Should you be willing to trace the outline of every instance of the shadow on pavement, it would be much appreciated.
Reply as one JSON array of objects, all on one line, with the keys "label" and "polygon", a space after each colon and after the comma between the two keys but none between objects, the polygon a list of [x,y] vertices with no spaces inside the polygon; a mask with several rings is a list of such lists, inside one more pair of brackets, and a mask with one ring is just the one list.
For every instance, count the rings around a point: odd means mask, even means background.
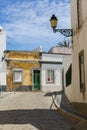
[{"label": "shadow on pavement", "polygon": [[62,94],[63,91],[55,91],[53,92],[48,92],[43,96],[51,96],[56,95],[54,96],[61,94]]},{"label": "shadow on pavement", "polygon": [[20,110],[12,110],[0,111],[0,125],[9,124],[30,124],[37,128],[39,129],[37,130],[58,130],[58,128],[64,128],[62,127],[66,128],[63,130],[67,130],[66,127],[66,122],[69,123],[65,120],[67,119],[62,119],[61,115],[59,114],[58,116],[58,111],[54,110],[42,109],[24,110],[18,109]]},{"label": "shadow on pavement", "polygon": [[[58,105],[59,103],[60,108],[64,109],[66,111],[76,115],[83,118],[87,120],[87,104],[85,103],[79,103],[75,102],[74,104],[74,102],[70,102],[64,92],[54,92],[54,101],[55,99]],[[61,95],[61,99],[60,97]]]},{"label": "shadow on pavement", "polygon": [[[75,115],[80,117],[86,120],[87,120],[87,104],[86,103],[82,104],[84,103],[76,103],[78,102],[74,103],[70,103],[70,102],[64,92],[55,92],[53,93],[54,97],[54,102],[56,99],[57,104],[60,106],[59,109],[63,109],[68,112]],[[76,120],[77,122],[75,126],[74,126],[69,130],[87,130],[87,123],[85,122],[81,124],[78,122],[78,120]]]},{"label": "shadow on pavement", "polygon": [[49,92],[44,95],[45,96],[52,96],[53,94],[53,92]]}]

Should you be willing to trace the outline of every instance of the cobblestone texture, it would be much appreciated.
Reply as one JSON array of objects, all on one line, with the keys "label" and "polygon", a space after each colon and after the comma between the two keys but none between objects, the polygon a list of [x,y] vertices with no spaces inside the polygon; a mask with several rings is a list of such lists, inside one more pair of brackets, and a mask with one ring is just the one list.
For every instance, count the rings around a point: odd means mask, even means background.
[{"label": "cobblestone texture", "polygon": [[[80,130],[76,126],[78,125],[80,129],[79,122],[77,122],[73,120],[71,120],[65,117],[59,112],[56,109],[54,105],[52,100],[52,96],[48,94],[40,92],[23,92],[18,93],[14,93],[7,97],[2,99],[0,99],[0,130]],[[81,123],[80,125],[82,126]],[[87,129],[83,129],[86,130],[87,130]],[[81,130],[83,130],[82,128]]]}]

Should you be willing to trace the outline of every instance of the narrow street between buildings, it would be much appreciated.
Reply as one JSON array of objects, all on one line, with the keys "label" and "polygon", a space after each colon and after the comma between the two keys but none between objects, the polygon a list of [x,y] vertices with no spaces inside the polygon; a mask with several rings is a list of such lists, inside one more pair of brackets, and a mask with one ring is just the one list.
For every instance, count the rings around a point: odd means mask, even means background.
[{"label": "narrow street between buildings", "polygon": [[[68,118],[63,116],[56,108],[53,103],[52,99],[52,95],[51,93],[35,92],[17,92],[9,95],[8,97],[4,98],[0,98],[0,130],[78,130],[74,127],[78,124],[79,126],[79,122],[75,120],[71,120]],[[82,130],[84,130],[83,128]]]}]

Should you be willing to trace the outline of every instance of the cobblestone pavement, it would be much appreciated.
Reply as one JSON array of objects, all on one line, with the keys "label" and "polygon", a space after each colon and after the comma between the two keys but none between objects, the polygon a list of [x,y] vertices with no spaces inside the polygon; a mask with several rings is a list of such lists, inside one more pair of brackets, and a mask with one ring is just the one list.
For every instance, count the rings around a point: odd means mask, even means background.
[{"label": "cobblestone pavement", "polygon": [[[0,130],[77,130],[75,127],[79,122],[78,122],[75,120],[71,120],[65,117],[58,112],[53,104],[53,103],[51,95],[45,93],[39,92],[20,92],[18,93],[14,93],[7,97],[2,99],[0,99]],[[81,129],[77,129],[79,130]],[[82,130],[84,130],[83,128]]]}]

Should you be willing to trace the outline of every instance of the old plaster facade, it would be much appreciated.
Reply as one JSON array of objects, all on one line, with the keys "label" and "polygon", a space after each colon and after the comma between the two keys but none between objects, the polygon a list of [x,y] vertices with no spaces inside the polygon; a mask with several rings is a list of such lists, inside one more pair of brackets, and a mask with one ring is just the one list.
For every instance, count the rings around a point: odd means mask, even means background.
[{"label": "old plaster facade", "polygon": [[69,100],[72,102],[78,102],[87,103],[87,0],[71,0],[71,21],[73,32],[72,43],[73,41],[72,46],[72,55],[73,53],[72,58],[72,84],[67,87],[65,92],[66,92],[67,95]]},{"label": "old plaster facade", "polygon": [[20,52],[16,51],[9,51],[8,50],[6,59],[7,63],[7,90],[10,91],[21,88],[19,87],[24,87],[31,90],[32,88],[33,90],[33,83],[32,85],[33,76],[32,74],[33,70],[36,70],[40,68],[40,65],[38,61],[40,58],[40,54],[36,52],[37,53],[33,52],[28,52],[18,51]]}]

